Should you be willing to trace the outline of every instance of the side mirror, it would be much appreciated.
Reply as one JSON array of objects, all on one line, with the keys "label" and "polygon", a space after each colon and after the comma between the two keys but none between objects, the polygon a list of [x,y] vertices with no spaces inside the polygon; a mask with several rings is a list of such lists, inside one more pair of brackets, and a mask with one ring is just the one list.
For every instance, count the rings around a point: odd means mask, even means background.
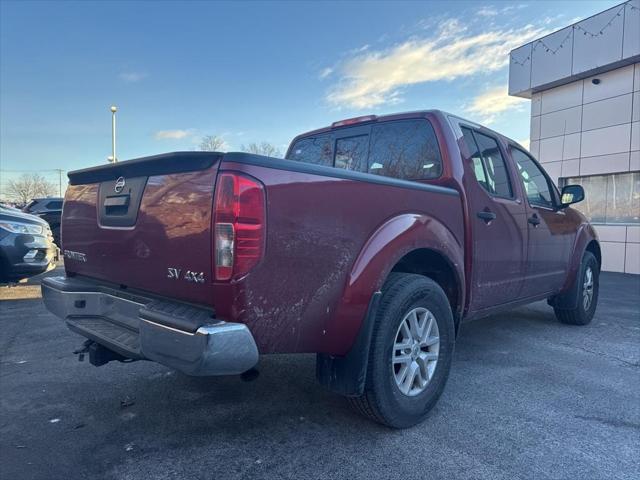
[{"label": "side mirror", "polygon": [[585,199],[585,193],[583,187],[580,185],[568,185],[563,187],[561,195],[561,203],[562,208],[566,207],[572,204],[580,202]]}]

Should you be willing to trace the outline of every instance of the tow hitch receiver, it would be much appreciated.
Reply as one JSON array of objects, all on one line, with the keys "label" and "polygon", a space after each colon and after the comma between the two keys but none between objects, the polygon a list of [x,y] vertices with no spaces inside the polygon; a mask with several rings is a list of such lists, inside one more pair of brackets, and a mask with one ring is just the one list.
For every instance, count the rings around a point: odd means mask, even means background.
[{"label": "tow hitch receiver", "polygon": [[103,366],[111,361],[130,362],[134,359],[127,358],[103,346],[92,340],[86,340],[81,347],[73,352],[73,353],[78,355],[78,359],[80,362],[84,361],[85,354],[89,353],[89,362],[95,366]]}]

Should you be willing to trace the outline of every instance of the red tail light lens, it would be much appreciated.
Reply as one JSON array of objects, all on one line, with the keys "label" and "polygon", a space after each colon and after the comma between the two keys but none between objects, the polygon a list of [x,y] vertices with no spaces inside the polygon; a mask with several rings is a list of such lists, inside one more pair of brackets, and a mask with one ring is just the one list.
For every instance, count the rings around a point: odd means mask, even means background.
[{"label": "red tail light lens", "polygon": [[247,176],[235,173],[221,173],[217,180],[214,210],[214,267],[216,280],[227,280],[244,276],[259,262],[263,255],[265,238],[265,194],[263,185],[257,180]]}]

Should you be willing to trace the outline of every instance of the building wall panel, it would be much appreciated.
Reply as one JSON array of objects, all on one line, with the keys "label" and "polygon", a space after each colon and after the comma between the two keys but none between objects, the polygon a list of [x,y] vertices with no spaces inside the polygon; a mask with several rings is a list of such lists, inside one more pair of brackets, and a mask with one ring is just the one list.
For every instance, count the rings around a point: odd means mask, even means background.
[{"label": "building wall panel", "polygon": [[623,58],[629,58],[636,55],[640,55],[640,0],[633,0],[625,8],[624,42],[623,47]]},{"label": "building wall panel", "polygon": [[623,15],[624,7],[617,6],[577,23],[575,28],[572,70],[572,74],[578,74],[622,60],[622,47],[624,19]]},{"label": "building wall panel", "polygon": [[631,124],[613,126],[589,131],[583,131],[581,139],[581,153],[582,157],[588,157],[618,153],[629,151],[631,136]]},{"label": "building wall panel", "polygon": [[580,132],[581,126],[582,106],[577,106],[575,107],[569,108],[546,114],[541,116],[540,138],[546,138]]},{"label": "building wall panel", "polygon": [[527,44],[511,52],[510,60],[509,93],[510,95],[530,88],[531,76],[531,56],[532,44]]},{"label": "building wall panel", "polygon": [[582,128],[583,131],[618,125],[631,122],[632,114],[632,93],[606,99],[583,105]]},{"label": "building wall panel", "polygon": [[[589,103],[630,93],[633,91],[634,75],[634,65],[628,66],[604,73],[599,74],[585,79],[584,84],[584,92],[583,103]],[[597,84],[592,83],[595,78],[601,82]]]},{"label": "building wall panel", "polygon": [[620,272],[624,272],[625,266],[625,256],[626,244],[622,242],[600,242],[602,257],[602,269],[606,271]]},{"label": "building wall panel", "polygon": [[582,105],[583,89],[582,81],[561,86],[542,92],[541,101],[541,109],[540,114],[545,114],[560,110]]},{"label": "building wall panel", "polygon": [[531,87],[534,88],[552,82],[557,79],[566,77],[571,75],[571,63],[573,35],[572,27],[568,27],[551,34],[545,37],[532,47],[532,56]]},{"label": "building wall panel", "polygon": [[629,153],[627,152],[613,154],[588,157],[582,157],[580,164],[580,176],[593,175],[598,175],[617,172],[626,172],[629,168]]}]

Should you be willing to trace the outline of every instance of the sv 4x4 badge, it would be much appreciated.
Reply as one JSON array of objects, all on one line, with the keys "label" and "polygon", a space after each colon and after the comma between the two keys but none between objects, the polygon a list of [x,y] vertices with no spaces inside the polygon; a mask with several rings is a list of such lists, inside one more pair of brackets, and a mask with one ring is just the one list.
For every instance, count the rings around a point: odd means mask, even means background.
[{"label": "sv 4x4 badge", "polygon": [[[182,276],[182,278],[188,282],[197,283],[204,283],[205,279],[204,272],[194,272],[188,269]],[[180,280],[182,270],[177,268],[169,267],[167,269],[167,278],[176,280]]]}]

